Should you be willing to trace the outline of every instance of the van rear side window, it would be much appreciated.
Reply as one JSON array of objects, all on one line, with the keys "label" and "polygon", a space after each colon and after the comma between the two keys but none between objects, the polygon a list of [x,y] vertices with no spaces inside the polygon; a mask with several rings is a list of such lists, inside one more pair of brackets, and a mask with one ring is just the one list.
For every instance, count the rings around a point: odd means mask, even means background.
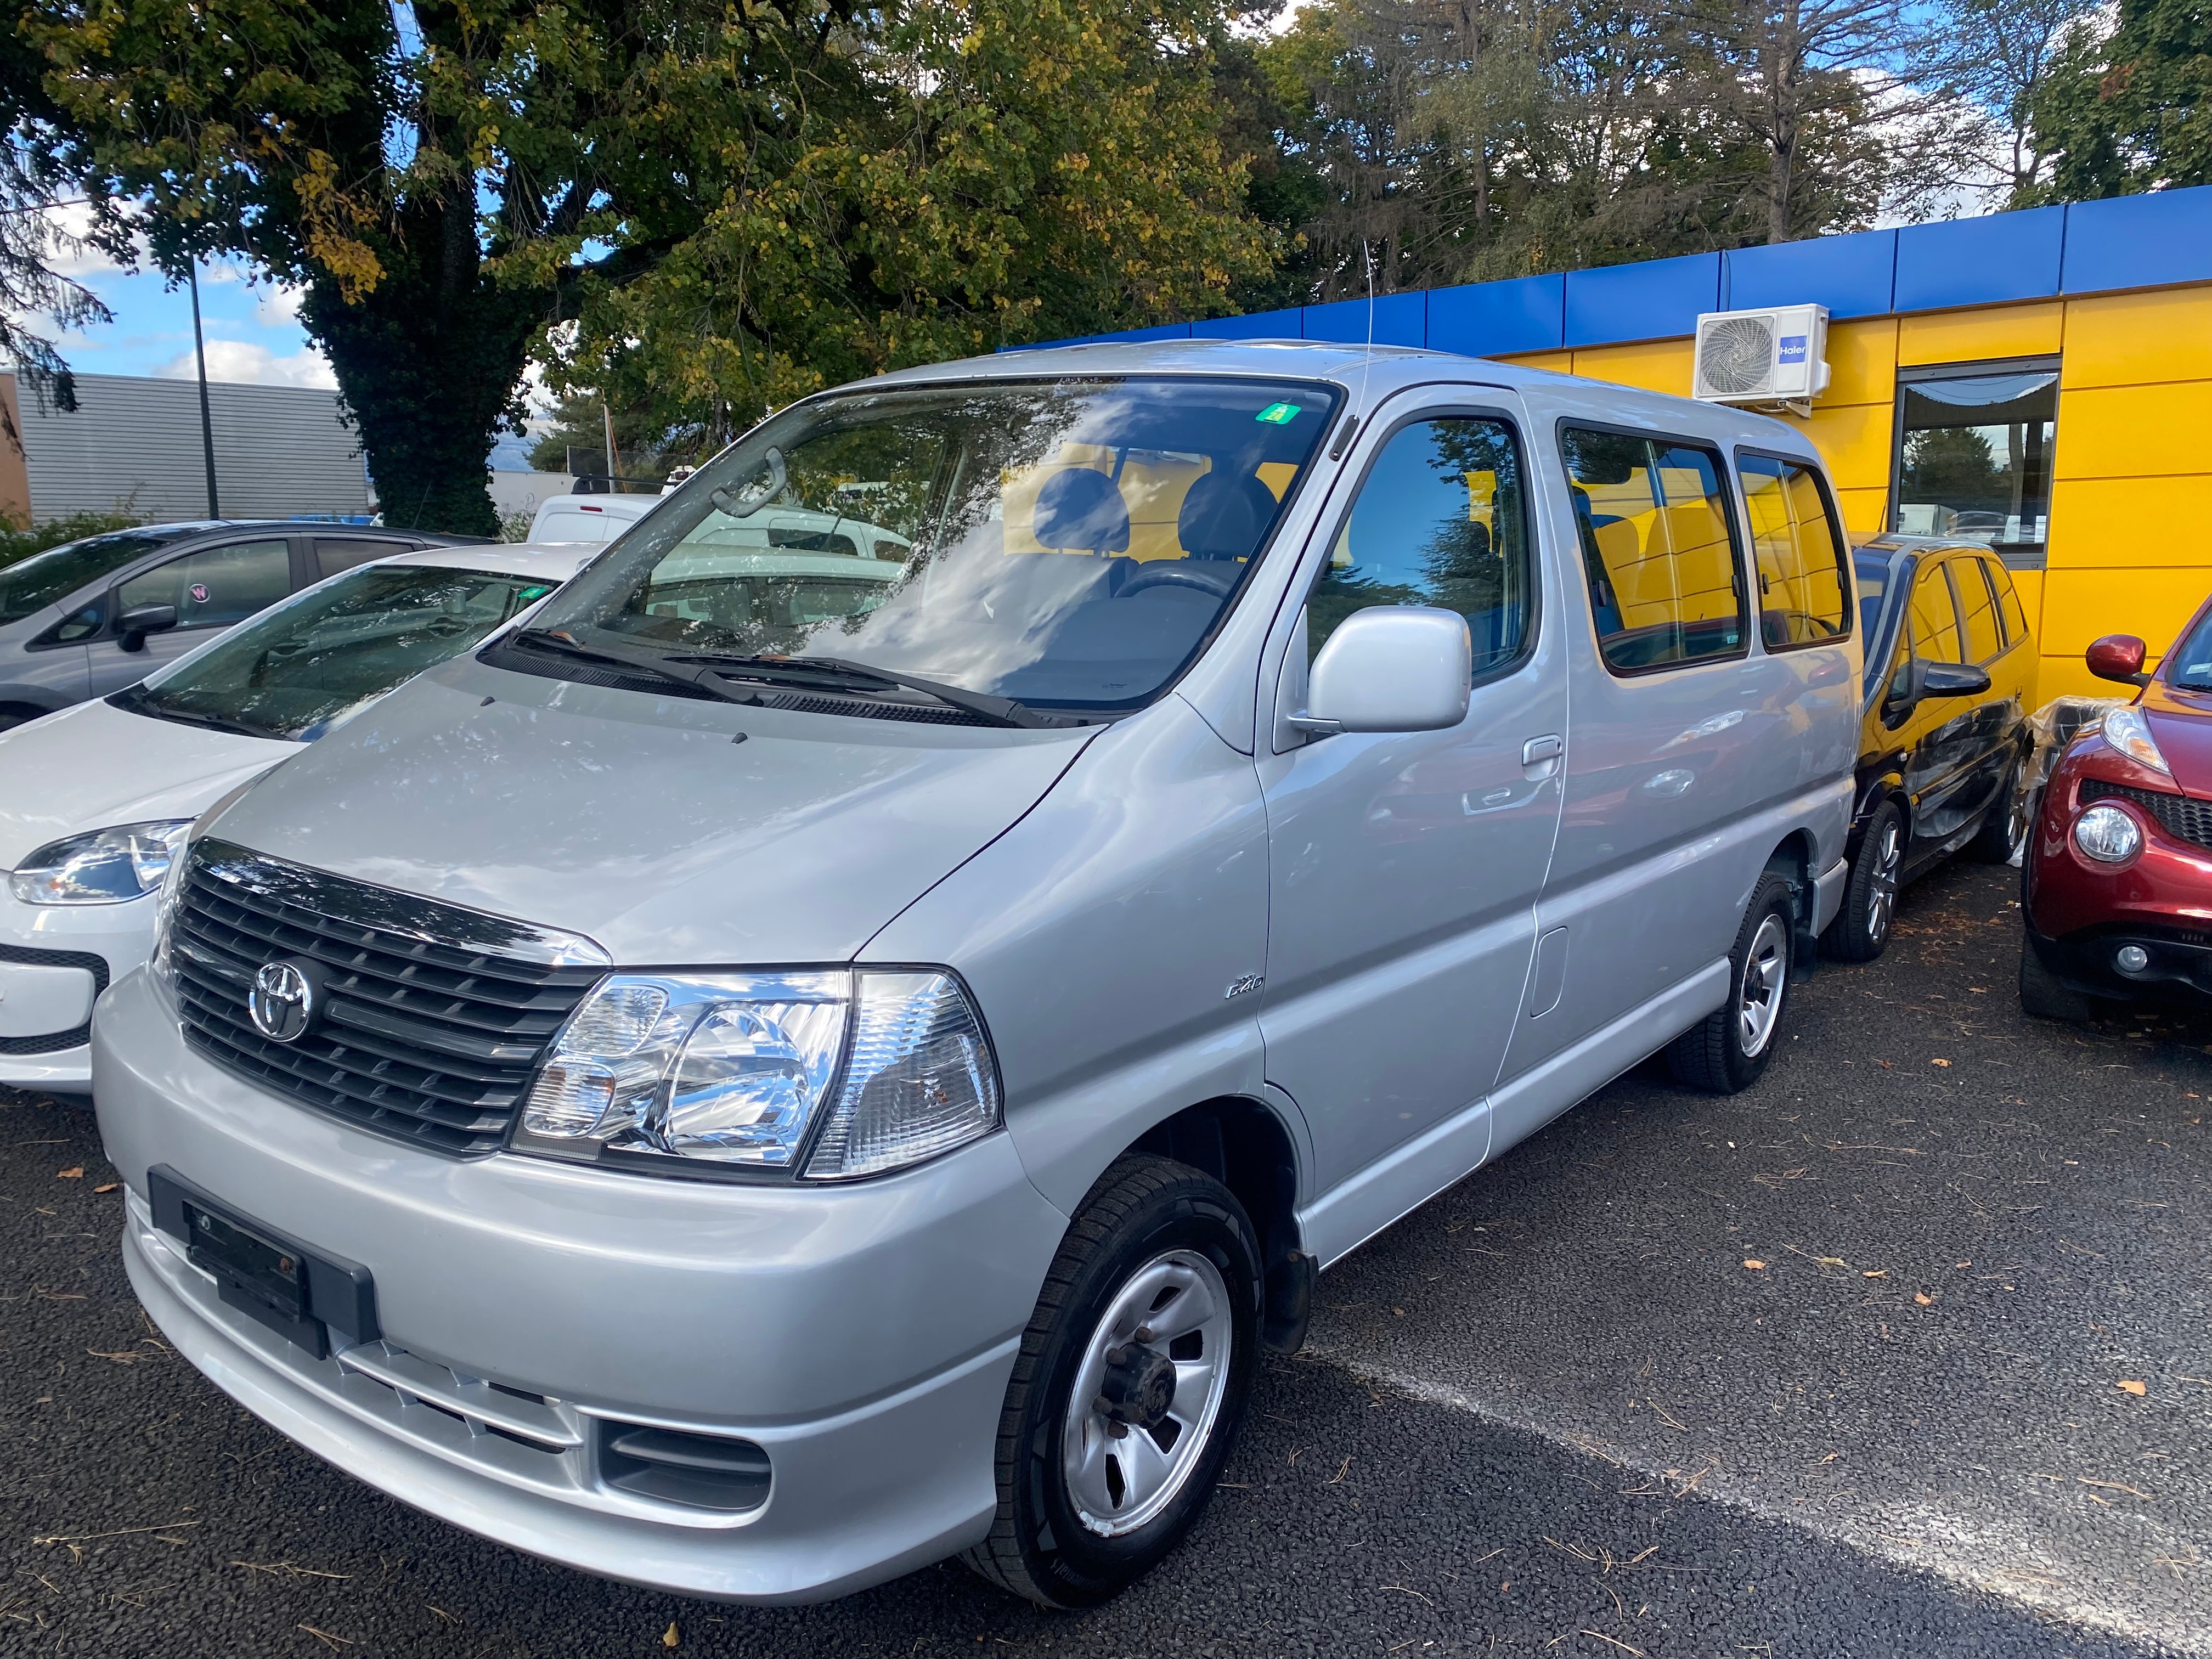
[{"label": "van rear side window", "polygon": [[1759,593],[1762,639],[1769,652],[1839,639],[1850,631],[1842,543],[1818,474],[1809,466],[1772,457],[1738,452],[1738,471],[1746,501]]},{"label": "van rear side window", "polygon": [[1720,456],[1711,450],[1685,441],[1571,427],[1561,430],[1562,451],[1571,481],[1584,565],[1601,653],[1609,669],[1626,675],[1747,653],[1747,623]]}]

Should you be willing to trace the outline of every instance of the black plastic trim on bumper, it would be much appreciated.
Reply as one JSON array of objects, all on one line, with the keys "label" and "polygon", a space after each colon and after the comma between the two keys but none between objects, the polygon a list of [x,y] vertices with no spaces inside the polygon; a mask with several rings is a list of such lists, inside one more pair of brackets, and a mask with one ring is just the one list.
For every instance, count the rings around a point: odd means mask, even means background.
[{"label": "black plastic trim on bumper", "polygon": [[[2166,990],[2178,990],[2212,998],[2212,933],[2134,927],[2122,924],[2100,927],[2053,941],[2030,930],[2027,940],[2051,971],[2069,988],[2092,995],[2110,998],[2130,998]],[[2123,973],[2113,963],[2117,951],[2130,944],[2142,947],[2150,959],[2145,969],[2134,974]]]},{"label": "black plastic trim on bumper", "polygon": [[[107,960],[95,953],[43,950],[0,944],[0,963],[82,969],[93,974],[94,1002],[110,984],[111,972]],[[88,1018],[85,1024],[66,1031],[21,1037],[0,1037],[0,1055],[25,1056],[59,1052],[83,1046],[89,1042],[90,1025]]]}]

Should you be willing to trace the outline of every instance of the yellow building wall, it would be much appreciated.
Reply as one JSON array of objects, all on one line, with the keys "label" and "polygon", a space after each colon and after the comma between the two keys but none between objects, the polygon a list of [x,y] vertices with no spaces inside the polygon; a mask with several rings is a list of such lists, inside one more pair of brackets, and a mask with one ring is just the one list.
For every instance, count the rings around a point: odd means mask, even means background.
[{"label": "yellow building wall", "polygon": [[[1858,540],[1886,528],[1899,368],[2056,354],[2062,364],[2045,570],[2011,573],[2041,651],[2037,698],[2116,690],[2088,675],[2081,653],[2101,634],[2133,633],[2147,640],[2154,662],[2212,587],[2212,285],[1832,323],[1826,350],[1832,379],[1809,419],[1783,417],[1806,432],[1829,465],[1849,532]],[[1504,360],[1681,396],[1691,388],[1692,341],[1679,339],[1528,355]]]}]

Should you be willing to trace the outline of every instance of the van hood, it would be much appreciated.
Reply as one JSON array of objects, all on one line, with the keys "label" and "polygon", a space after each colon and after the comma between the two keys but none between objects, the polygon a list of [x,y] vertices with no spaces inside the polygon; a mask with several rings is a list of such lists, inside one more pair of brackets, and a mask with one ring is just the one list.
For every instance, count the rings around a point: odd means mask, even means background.
[{"label": "van hood", "polygon": [[2186,793],[2204,799],[2212,799],[2212,694],[2179,690],[2159,680],[2145,688],[2140,705],[2177,784]]},{"label": "van hood", "polygon": [[136,714],[94,699],[0,733],[0,869],[13,869],[32,851],[65,836],[128,823],[193,818],[227,792],[302,749],[301,744],[213,731]]},{"label": "van hood", "polygon": [[848,961],[898,912],[1025,814],[1072,763],[1096,729],[1036,732],[906,723],[660,697],[494,670],[465,657],[430,671],[318,743],[227,809],[209,828],[222,839],[325,872],[592,938],[627,966],[793,965]]}]

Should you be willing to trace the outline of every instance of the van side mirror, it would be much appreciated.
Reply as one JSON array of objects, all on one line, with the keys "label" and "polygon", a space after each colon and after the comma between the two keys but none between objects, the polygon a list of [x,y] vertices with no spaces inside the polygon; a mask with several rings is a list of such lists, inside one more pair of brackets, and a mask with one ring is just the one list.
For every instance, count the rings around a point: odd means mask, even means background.
[{"label": "van side mirror", "polygon": [[123,612],[117,619],[118,646],[122,651],[133,653],[143,650],[147,635],[174,629],[179,623],[179,611],[175,605],[153,604],[134,607]]},{"label": "van side mirror", "polygon": [[1288,717],[1291,726],[1317,736],[1337,732],[1404,732],[1445,729],[1459,725],[1469,705],[1472,671],[1472,642],[1465,619],[1458,612],[1431,607],[1374,606],[1358,611],[1339,625],[1323,647],[1310,672],[1307,708]]},{"label": "van side mirror", "polygon": [[2144,641],[2136,636],[2111,634],[2094,641],[2085,653],[2085,661],[2090,672],[2099,678],[2138,686],[2147,685],[2153,677],[2142,670],[2148,650]]}]

